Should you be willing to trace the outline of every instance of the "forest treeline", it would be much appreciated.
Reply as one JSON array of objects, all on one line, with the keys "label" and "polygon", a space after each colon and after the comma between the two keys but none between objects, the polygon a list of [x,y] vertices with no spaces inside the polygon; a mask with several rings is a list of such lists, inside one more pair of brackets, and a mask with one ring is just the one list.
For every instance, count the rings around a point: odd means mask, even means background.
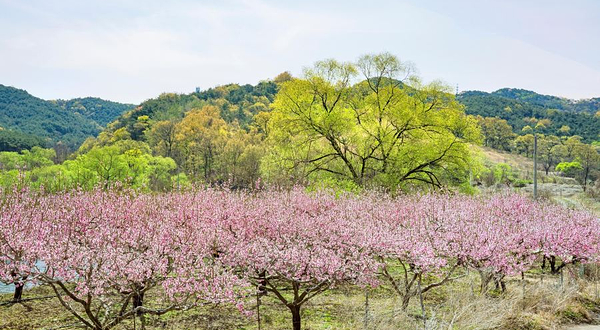
[{"label": "forest treeline", "polygon": [[[1,185],[6,186],[21,182],[50,189],[63,189],[77,186],[90,187],[117,182],[149,190],[168,190],[198,182],[206,184],[225,184],[234,188],[251,186],[260,181],[280,185],[298,183],[354,190],[363,187],[406,188],[423,186],[452,187],[468,192],[472,191],[471,183],[490,172],[473,150],[472,145],[481,144],[497,149],[532,156],[534,132],[537,136],[541,169],[577,178],[584,186],[598,178],[598,146],[600,123],[596,99],[576,102],[522,90],[506,89],[491,93],[465,92],[455,96],[450,87],[439,82],[423,83],[411,67],[388,53],[364,56],[353,62],[321,61],[306,69],[301,77],[293,77],[287,72],[255,85],[228,84],[189,94],[167,93],[146,101],[121,115],[96,136],[87,138],[75,153],[70,154],[62,148],[42,149],[43,145],[0,153]],[[119,111],[104,112],[95,98],[53,102],[56,106],[72,114],[93,118],[100,126]]]}]

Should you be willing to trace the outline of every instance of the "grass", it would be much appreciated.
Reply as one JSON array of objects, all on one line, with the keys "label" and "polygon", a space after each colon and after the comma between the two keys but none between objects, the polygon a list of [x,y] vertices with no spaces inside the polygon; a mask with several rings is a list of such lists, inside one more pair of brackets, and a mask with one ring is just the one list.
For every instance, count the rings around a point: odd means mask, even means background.
[{"label": "grass", "polygon": [[478,146],[471,146],[474,148],[484,156],[484,158],[495,164],[502,163],[510,165],[513,170],[519,171],[525,173],[530,172],[533,167],[533,160],[524,156],[512,153],[502,151],[486,147]]},{"label": "grass", "polygon": [[[440,287],[425,296],[426,316],[425,322],[427,329],[453,330],[458,329],[474,330],[485,329],[514,330],[518,329],[547,330],[558,329],[562,324],[577,323],[592,323],[600,310],[600,302],[594,281],[577,279],[575,270],[568,274],[561,290],[558,277],[533,273],[527,275],[524,292],[520,278],[509,278],[507,292],[492,292],[484,295],[477,292],[478,278],[474,272],[448,285]],[[318,330],[336,330],[365,329],[365,315],[368,315],[367,324],[369,330],[414,329],[423,329],[424,325],[418,299],[414,299],[406,312],[399,309],[400,301],[387,287],[368,289],[351,286],[337,288],[314,298],[305,305],[302,312],[303,329]],[[232,306],[221,305],[167,313],[159,317],[148,316],[147,329],[224,329],[257,330],[256,314],[249,317],[243,316]],[[76,329],[76,320],[63,309],[55,298],[0,307],[0,329],[59,329]],[[262,298],[261,311],[262,329],[279,330],[290,329],[291,318],[289,311],[274,298],[268,296]],[[43,286],[27,291],[24,298],[49,294],[49,290]],[[246,308],[256,313],[256,304],[255,299],[247,299]],[[116,329],[135,329],[132,320],[128,320]],[[369,298],[367,313],[365,307],[365,294],[368,290]],[[5,294],[0,299],[9,300],[11,295]],[[150,300],[158,300],[161,296],[155,296]],[[139,330],[139,320],[135,326]]]}]

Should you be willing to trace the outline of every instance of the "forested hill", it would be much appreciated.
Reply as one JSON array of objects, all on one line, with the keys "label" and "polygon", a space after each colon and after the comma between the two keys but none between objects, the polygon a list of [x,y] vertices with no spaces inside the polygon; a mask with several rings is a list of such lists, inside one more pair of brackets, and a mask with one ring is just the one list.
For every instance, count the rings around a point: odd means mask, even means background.
[{"label": "forested hill", "polygon": [[574,100],[562,97],[539,94],[535,92],[523,89],[507,88],[503,88],[491,93],[491,95],[503,97],[526,102],[548,108],[579,112],[583,112],[593,114],[597,113],[600,109],[600,97],[588,99]]},{"label": "forested hill", "polygon": [[460,93],[457,99],[466,106],[466,113],[474,115],[479,115],[485,117],[496,117],[506,120],[512,127],[515,133],[520,134],[524,126],[529,125],[526,118],[549,119],[551,124],[541,130],[543,134],[561,135],[560,130],[568,125],[570,135],[578,135],[588,142],[598,140],[600,132],[600,98],[576,101],[558,97],[538,94],[534,92],[520,89],[512,89],[506,88],[490,93],[478,91],[468,91]]},{"label": "forested hill", "polygon": [[85,98],[77,98],[69,100],[52,100],[51,102],[56,104],[62,108],[72,112],[80,114],[87,118],[92,120],[101,126],[105,126],[127,111],[132,109],[136,106],[132,104],[126,104],[110,101],[109,101],[94,97],[87,97]]},{"label": "forested hill", "polygon": [[[107,123],[113,120],[127,109],[131,109],[133,105],[115,103],[95,98],[87,98],[70,100],[48,101],[33,96],[24,90],[8,86],[0,85],[0,126],[3,133],[0,137],[0,146],[2,150],[17,151],[30,148],[32,143],[40,145],[51,146],[59,142],[72,150],[76,149],[86,138],[97,135]],[[37,140],[41,143],[33,143]]]},{"label": "forested hill", "polygon": [[109,125],[100,139],[111,136],[117,131],[128,134],[131,139],[144,141],[146,137],[143,133],[157,122],[178,122],[185,117],[188,112],[193,109],[199,109],[208,105],[216,107],[221,118],[228,123],[235,123],[242,128],[247,128],[255,120],[254,116],[261,112],[268,112],[270,103],[274,100],[278,87],[276,81],[264,81],[254,85],[247,85],[230,84],[216,87],[190,94],[183,94],[165,93],[156,98],[147,100],[134,109],[125,113]]},{"label": "forested hill", "polygon": [[[279,83],[292,77],[283,75],[271,81],[264,81],[254,85],[228,84],[189,94],[180,94],[166,93],[144,102],[135,108],[124,113],[108,126],[106,130],[96,139],[85,145],[81,152],[85,152],[94,146],[105,145],[125,137],[134,140],[148,142],[149,134],[156,123],[172,123],[164,127],[169,127],[179,122],[193,109],[200,109],[208,105],[215,106],[219,116],[226,122],[247,130],[251,125],[260,129],[262,117],[255,115],[268,113],[272,102],[278,90]],[[600,132],[600,98],[576,101],[558,97],[538,94],[527,90],[506,88],[490,93],[475,91],[461,92],[456,99],[466,106],[467,114],[506,119],[515,133],[521,136],[523,127],[531,124],[526,120],[531,117],[550,119],[550,125],[540,129],[541,133],[552,135],[580,135],[587,142],[598,140]],[[571,130],[565,134],[563,126],[568,126]]]}]

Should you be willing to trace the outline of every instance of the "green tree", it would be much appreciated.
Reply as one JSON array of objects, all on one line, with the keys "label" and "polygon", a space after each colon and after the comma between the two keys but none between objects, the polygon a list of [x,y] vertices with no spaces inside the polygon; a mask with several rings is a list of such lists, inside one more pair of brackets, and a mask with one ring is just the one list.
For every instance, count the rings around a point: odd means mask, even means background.
[{"label": "green tree", "polygon": [[600,166],[600,155],[595,147],[587,144],[581,144],[575,148],[574,154],[582,167],[582,184],[584,191],[586,190],[592,171],[596,169]]},{"label": "green tree", "polygon": [[169,157],[173,157],[173,152],[176,148],[177,139],[176,138],[177,130],[176,132],[177,123],[173,121],[169,120],[155,122],[150,129],[146,131],[146,138],[149,144],[152,148],[155,153],[162,156]]},{"label": "green tree", "polygon": [[525,155],[525,156],[529,157],[533,157],[533,151],[534,139],[533,134],[526,134],[521,136],[517,136],[513,142],[513,146],[512,148],[516,153]]},{"label": "green tree", "polygon": [[218,107],[213,106],[206,106],[198,110],[193,110],[185,116],[183,120],[177,125],[177,132],[176,139],[178,146],[178,162],[186,171],[190,175],[195,179],[201,178],[208,182],[213,181],[215,174],[215,168],[217,156],[221,153],[226,141],[227,133],[227,123],[221,118]]},{"label": "green tree", "polygon": [[273,80],[274,82],[278,84],[292,80],[293,78],[290,72],[288,70],[277,75]]},{"label": "green tree", "polygon": [[576,177],[583,169],[580,163],[576,161],[572,161],[574,162],[562,162],[558,164],[557,163],[555,170],[559,172],[560,172],[569,177]]},{"label": "green tree", "polygon": [[547,176],[550,169],[554,167],[560,160],[566,152],[566,151],[563,145],[562,146],[558,137],[551,135],[545,136],[541,135],[538,140],[538,158],[541,162]]},{"label": "green tree", "polygon": [[13,152],[0,152],[0,170],[9,171],[14,169],[23,171],[52,165],[54,164],[53,160],[56,156],[54,149],[46,149],[36,146],[29,150],[23,150],[19,153]]},{"label": "green tree", "polygon": [[104,183],[107,187],[110,183],[123,179],[128,169],[127,165],[122,156],[121,151],[117,146],[109,146],[105,147],[92,149],[91,151],[84,155],[79,157],[78,159],[83,167],[94,172],[100,180],[99,181]]},{"label": "green tree", "polygon": [[235,187],[245,187],[250,186],[258,180],[260,176],[260,160],[263,154],[263,150],[260,146],[262,138],[262,134],[258,134],[255,129],[248,132],[238,127],[230,129],[222,152],[219,156],[219,161],[218,176],[223,180],[227,180]]},{"label": "green tree", "polygon": [[571,130],[569,126],[567,125],[563,125],[558,131],[561,136],[567,136]]},{"label": "green tree", "polygon": [[574,136],[569,137],[565,140],[563,144],[565,148],[565,158],[569,160],[573,159],[575,156],[575,151],[583,144],[582,139],[580,136]]},{"label": "green tree", "polygon": [[166,157],[153,157],[147,154],[146,155],[146,167],[143,172],[143,178],[142,182],[144,186],[146,186],[153,191],[169,191],[173,186],[172,179],[175,175],[177,165],[173,159]]},{"label": "green tree", "polygon": [[[316,178],[329,177],[351,181],[359,185],[376,184],[392,187],[411,182],[442,186],[442,179],[449,183],[463,182],[467,178],[470,159],[468,143],[479,141],[479,133],[474,119],[467,117],[446,86],[436,82],[424,86],[412,73],[411,68],[402,63],[395,56],[384,54],[362,56],[357,63],[342,63],[332,60],[317,62],[314,67],[304,72],[304,79],[296,79],[283,83],[273,105],[273,112],[269,122],[269,136],[272,147],[267,163],[267,172],[272,169],[285,170],[300,177]],[[354,83],[359,73],[363,77],[362,81]]]},{"label": "green tree", "polygon": [[516,135],[513,132],[511,127],[506,120],[495,117],[486,117],[476,116],[477,120],[483,136],[484,137],[483,142],[484,145],[492,148],[508,151],[510,150],[511,144]]},{"label": "green tree", "polygon": [[9,151],[0,152],[0,170],[5,171],[9,171],[21,169],[25,169],[25,163],[23,159],[22,155],[16,152]]}]

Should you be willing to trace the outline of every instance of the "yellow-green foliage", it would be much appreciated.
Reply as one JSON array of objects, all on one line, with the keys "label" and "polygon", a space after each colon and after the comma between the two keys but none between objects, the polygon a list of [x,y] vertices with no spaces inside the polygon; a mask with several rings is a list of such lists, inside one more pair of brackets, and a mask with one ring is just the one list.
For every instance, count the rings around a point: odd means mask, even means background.
[{"label": "yellow-green foliage", "polygon": [[[338,181],[347,180],[359,185],[374,185],[392,188],[405,184],[458,185],[468,180],[471,157],[468,143],[479,142],[480,137],[475,119],[467,116],[447,87],[439,83],[421,84],[417,78],[412,76],[403,81],[397,80],[405,76],[409,69],[395,57],[389,54],[366,55],[356,63],[342,63],[332,60],[317,62],[314,67],[305,71],[304,79],[296,79],[283,83],[272,106],[273,110],[268,126],[271,149],[263,168],[265,172],[277,171],[317,181],[329,176]],[[357,76],[370,78],[355,83]]]}]

